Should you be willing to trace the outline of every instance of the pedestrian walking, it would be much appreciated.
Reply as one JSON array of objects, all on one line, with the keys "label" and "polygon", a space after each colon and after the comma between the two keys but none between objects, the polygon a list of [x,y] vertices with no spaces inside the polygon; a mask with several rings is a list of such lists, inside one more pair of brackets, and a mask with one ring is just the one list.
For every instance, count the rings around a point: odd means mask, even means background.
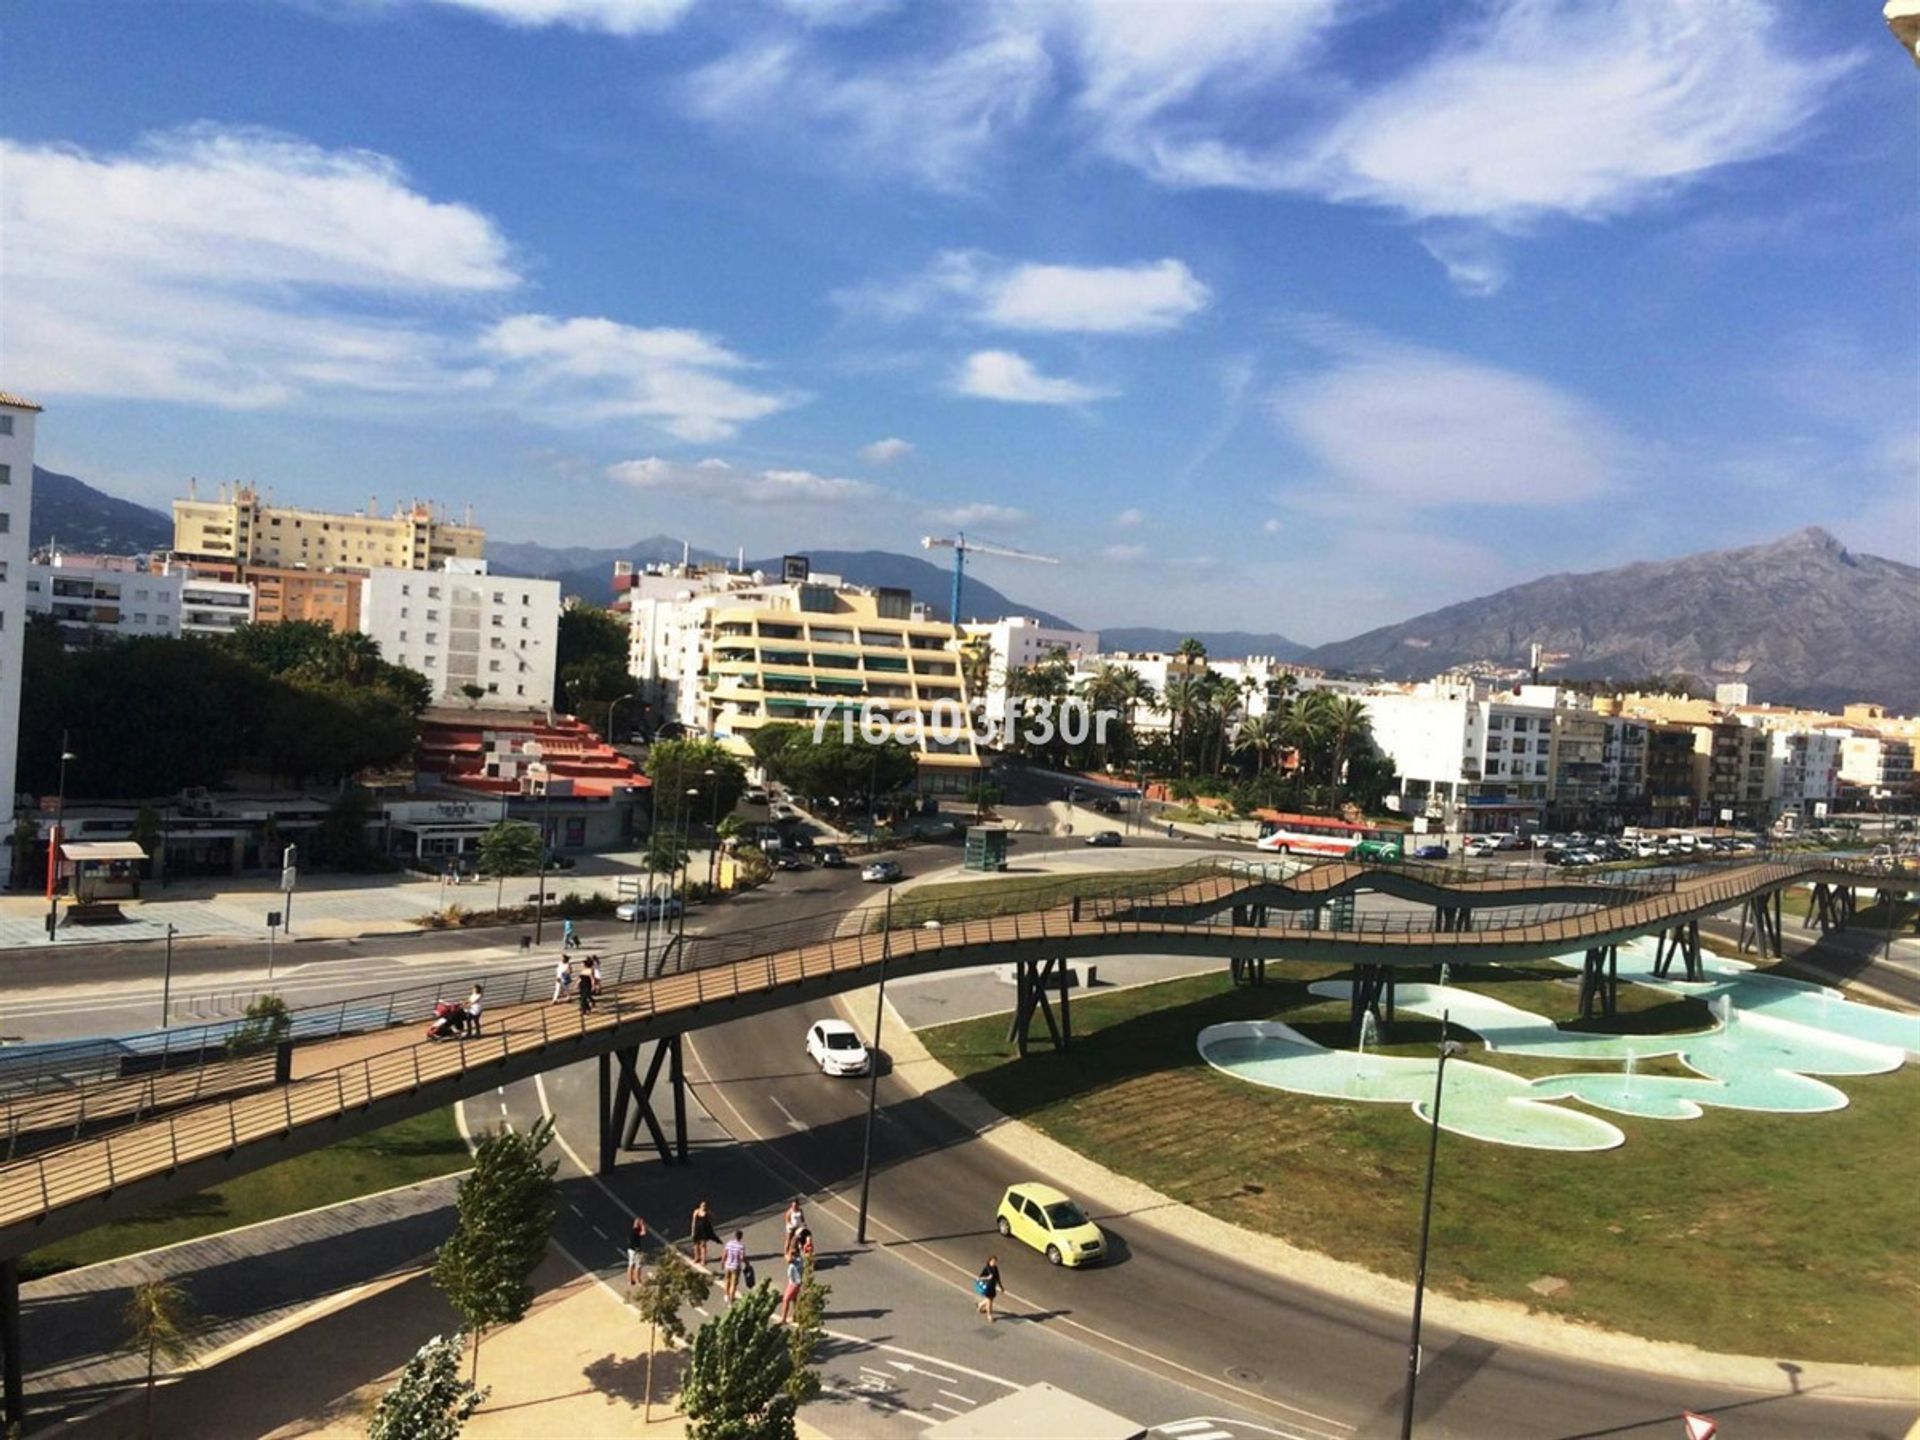
[{"label": "pedestrian walking", "polygon": [[562,1004],[570,995],[574,981],[574,977],[570,960],[563,954],[555,966],[555,984],[552,1004]]},{"label": "pedestrian walking", "polygon": [[736,1230],[723,1248],[722,1262],[724,1298],[730,1303],[735,1299],[743,1274],[747,1267],[747,1255],[743,1231]]},{"label": "pedestrian walking", "polygon": [[569,918],[563,921],[563,951],[578,948],[581,942],[577,934],[573,920]]},{"label": "pedestrian walking", "polygon": [[796,1250],[788,1259],[786,1267],[786,1280],[779,1319],[779,1323],[784,1325],[790,1322],[792,1311],[804,1280],[805,1264],[803,1256]]},{"label": "pedestrian walking", "polygon": [[465,1004],[466,1024],[473,1035],[478,1036],[481,1032],[481,1020],[483,1005],[484,988],[482,984],[475,983]]},{"label": "pedestrian walking", "polygon": [[795,1233],[806,1227],[801,1197],[795,1196],[791,1201],[784,1218],[785,1234],[790,1243]]},{"label": "pedestrian walking", "polygon": [[996,1298],[1002,1287],[1002,1282],[996,1256],[990,1256],[974,1281],[975,1294],[979,1297],[976,1304],[977,1312],[985,1315],[990,1323],[994,1320],[994,1306]]},{"label": "pedestrian walking", "polygon": [[590,973],[595,994],[596,1001],[602,991],[603,985],[600,956],[596,953],[591,953],[586,957],[585,968]]},{"label": "pedestrian walking", "polygon": [[1174,822],[1168,822],[1167,827],[1167,838],[1171,839],[1176,838],[1176,828]]},{"label": "pedestrian walking", "polygon": [[580,1013],[584,1016],[593,1009],[596,997],[596,985],[591,966],[584,964],[577,980]]},{"label": "pedestrian walking", "polygon": [[713,1226],[708,1201],[703,1198],[696,1206],[692,1213],[690,1236],[693,1252],[693,1263],[704,1267],[707,1262],[707,1249],[710,1244],[718,1243],[719,1238]]},{"label": "pedestrian walking", "polygon": [[643,1274],[643,1251],[648,1232],[644,1219],[636,1214],[632,1220],[627,1257],[627,1280],[630,1288],[639,1285]]}]

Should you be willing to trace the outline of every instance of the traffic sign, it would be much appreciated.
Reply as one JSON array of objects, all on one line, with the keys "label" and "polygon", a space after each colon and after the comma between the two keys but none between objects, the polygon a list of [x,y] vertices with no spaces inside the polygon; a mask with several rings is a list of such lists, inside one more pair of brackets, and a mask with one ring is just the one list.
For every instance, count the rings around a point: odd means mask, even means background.
[{"label": "traffic sign", "polygon": [[1682,1417],[1686,1432],[1686,1440],[1713,1440],[1718,1432],[1717,1420],[1686,1410]]},{"label": "traffic sign", "polygon": [[282,923],[282,912],[278,911],[272,911],[267,913],[266,921],[267,927],[271,930],[278,928]]}]

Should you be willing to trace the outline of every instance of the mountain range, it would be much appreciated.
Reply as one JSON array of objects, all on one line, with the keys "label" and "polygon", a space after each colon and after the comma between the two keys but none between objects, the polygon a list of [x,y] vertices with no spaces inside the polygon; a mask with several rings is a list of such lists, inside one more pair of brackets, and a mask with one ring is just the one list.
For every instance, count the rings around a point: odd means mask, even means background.
[{"label": "mountain range", "polygon": [[1549,677],[1633,679],[1682,673],[1707,683],[1747,681],[1755,699],[1828,707],[1874,699],[1909,714],[1920,707],[1920,568],[1850,551],[1831,534],[1814,526],[1769,543],[1587,573],[1549,576],[1309,651],[1305,663],[1353,674],[1407,680],[1478,662],[1524,668],[1536,642],[1546,654]]},{"label": "mountain range", "polygon": [[[1276,633],[1119,627],[1100,632],[1106,649],[1167,650],[1194,634],[1217,659],[1266,654],[1352,675],[1412,680],[1463,667],[1526,668],[1534,643],[1544,650],[1546,678],[1635,680],[1684,674],[1704,684],[1745,680],[1756,699],[1830,707],[1871,699],[1905,713],[1920,711],[1920,568],[1850,550],[1817,526],[1768,543],[1582,574],[1552,575],[1310,650]],[[104,553],[143,553],[171,543],[171,518],[159,511],[112,497],[71,476],[35,467],[31,543]],[[659,534],[619,548],[551,547],[525,542],[488,542],[488,558],[501,573],[559,580],[564,592],[601,604],[610,599],[613,562],[680,561],[683,542]],[[883,551],[808,551],[814,569],[864,585],[905,587],[945,617],[951,572],[917,557]],[[968,577],[965,608],[972,616],[1029,615],[1066,629],[1079,627]],[[780,572],[776,557],[748,562],[748,568]],[[688,548],[691,559],[717,563],[729,557]]]}]

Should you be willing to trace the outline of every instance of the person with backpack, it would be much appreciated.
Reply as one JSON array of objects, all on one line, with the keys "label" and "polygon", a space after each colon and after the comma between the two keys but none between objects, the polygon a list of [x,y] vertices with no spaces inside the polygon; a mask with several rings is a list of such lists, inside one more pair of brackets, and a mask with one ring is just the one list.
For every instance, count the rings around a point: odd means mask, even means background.
[{"label": "person with backpack", "polygon": [[563,921],[563,950],[570,950],[579,947],[581,942],[572,919],[568,918]]},{"label": "person with backpack", "polygon": [[724,1298],[730,1303],[735,1299],[743,1277],[749,1289],[752,1285],[751,1268],[748,1260],[743,1231],[736,1230],[723,1248],[722,1261]]},{"label": "person with backpack", "polygon": [[632,1221],[627,1256],[627,1280],[630,1288],[638,1286],[644,1273],[643,1251],[648,1232],[644,1219],[636,1214]]},{"label": "person with backpack", "polygon": [[974,1289],[977,1296],[976,1311],[984,1315],[991,1324],[994,1319],[994,1306],[997,1296],[1002,1288],[1002,1282],[996,1256],[990,1255],[974,1283]]},{"label": "person with backpack", "polygon": [[582,966],[577,982],[577,989],[580,1011],[583,1017],[594,1008],[596,984],[591,963]]}]

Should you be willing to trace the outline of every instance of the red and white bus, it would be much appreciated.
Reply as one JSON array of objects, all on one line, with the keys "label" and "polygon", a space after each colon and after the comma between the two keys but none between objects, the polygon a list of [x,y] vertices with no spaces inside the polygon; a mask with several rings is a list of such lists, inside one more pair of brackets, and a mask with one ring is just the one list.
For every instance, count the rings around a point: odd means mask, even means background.
[{"label": "red and white bus", "polygon": [[1328,858],[1351,858],[1359,860],[1399,860],[1405,854],[1402,832],[1330,817],[1259,811],[1260,837],[1256,846],[1264,851]]}]

